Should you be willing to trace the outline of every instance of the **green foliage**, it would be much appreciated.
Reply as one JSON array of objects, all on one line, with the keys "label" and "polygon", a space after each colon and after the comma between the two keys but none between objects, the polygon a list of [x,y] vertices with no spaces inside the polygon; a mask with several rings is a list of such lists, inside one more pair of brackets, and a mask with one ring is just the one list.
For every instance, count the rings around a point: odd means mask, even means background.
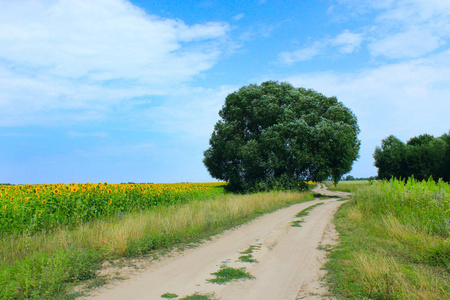
[{"label": "green foliage", "polygon": [[269,190],[275,187],[279,189],[300,189],[305,187],[298,182],[311,181],[322,181],[331,176],[337,183],[342,175],[350,171],[354,160],[358,157],[360,143],[357,137],[359,129],[355,115],[333,96],[329,98],[315,91],[292,87],[290,84],[270,81],[257,85],[249,85],[227,96],[225,104],[219,114],[221,118],[217,123],[210,139],[210,147],[204,153],[204,163],[212,177],[229,182],[228,189],[239,192],[245,192],[259,190]]},{"label": "green foliage", "polygon": [[352,176],[352,175],[348,175],[345,177],[345,181],[352,181],[356,179]]},{"label": "green foliage", "polygon": [[431,176],[436,179],[442,179],[446,181],[450,181],[450,134],[446,134],[436,138],[431,135],[426,134],[411,138],[406,144],[392,135],[383,140],[381,147],[377,147],[374,153],[375,165],[378,169],[378,177],[381,179],[390,179],[391,177],[400,178],[407,178],[412,176],[420,180],[427,179]]},{"label": "green foliage", "polygon": [[400,140],[392,135],[383,140],[381,148],[377,147],[374,154],[375,164],[378,169],[378,177],[381,179],[389,179],[393,174],[397,174],[402,177],[404,169],[404,162],[403,162],[406,151],[406,145]]},{"label": "green foliage", "polygon": [[341,236],[339,245],[329,254],[330,261],[325,265],[329,271],[328,280],[333,293],[347,299],[447,299],[450,292],[450,223],[450,185],[442,181],[437,183],[431,180],[419,182],[411,178],[407,182],[397,180],[378,182],[356,190],[349,202],[342,205],[336,216],[335,225]]}]

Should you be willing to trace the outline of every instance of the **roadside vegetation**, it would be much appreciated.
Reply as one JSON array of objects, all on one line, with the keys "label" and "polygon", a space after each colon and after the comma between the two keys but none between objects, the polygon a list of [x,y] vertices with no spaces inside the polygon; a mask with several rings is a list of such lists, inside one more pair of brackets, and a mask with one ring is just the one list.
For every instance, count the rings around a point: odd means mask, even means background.
[{"label": "roadside vegetation", "polygon": [[431,180],[419,182],[410,177],[406,182],[397,180],[375,182],[367,185],[362,184],[353,192],[351,200],[341,206],[336,216],[335,223],[340,235],[340,243],[329,255],[330,261],[325,265],[329,272],[327,276],[332,294],[346,299],[448,299],[450,292],[450,185],[442,181],[436,182]]},{"label": "roadside vegetation", "polygon": [[[190,197],[182,201],[175,201],[160,205],[154,205],[146,209],[131,211],[78,223],[78,225],[54,227],[33,231],[22,230],[11,233],[1,233],[0,239],[0,299],[69,299],[81,295],[78,293],[68,294],[71,285],[96,278],[96,274],[105,260],[111,260],[121,257],[132,257],[149,254],[185,243],[195,242],[226,229],[282,207],[312,199],[309,192],[270,192],[245,195],[224,194],[223,188],[215,187],[208,193],[198,197]],[[44,215],[51,220],[53,215]],[[102,278],[102,282],[108,281]]]},{"label": "roadside vegetation", "polygon": [[362,187],[370,185],[377,181],[374,180],[357,180],[353,181],[341,181],[336,185],[334,185],[334,183],[330,181],[326,181],[325,184],[329,190],[333,191],[352,192],[356,191]]}]

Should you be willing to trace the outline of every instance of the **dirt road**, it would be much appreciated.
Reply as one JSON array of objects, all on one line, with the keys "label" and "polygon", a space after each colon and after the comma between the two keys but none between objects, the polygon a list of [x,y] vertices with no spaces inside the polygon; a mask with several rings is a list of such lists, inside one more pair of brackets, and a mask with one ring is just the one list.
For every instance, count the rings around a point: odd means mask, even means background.
[{"label": "dirt road", "polygon": [[[342,202],[337,199],[326,199],[322,198],[288,207],[263,216],[235,229],[229,230],[207,242],[199,247],[185,252],[175,257],[164,259],[151,265],[147,270],[129,279],[104,287],[89,299],[161,299],[162,294],[173,293],[183,297],[197,293],[203,294],[214,293],[216,298],[231,300],[258,299],[278,300],[291,299],[324,299],[326,290],[319,281],[324,271],[320,269],[325,259],[325,251],[317,248],[334,242],[336,233],[331,222],[334,213]],[[208,282],[214,276],[210,274],[217,271],[223,266],[238,268],[245,267],[248,272],[256,278],[249,280],[240,280],[221,285]],[[321,202],[324,203],[313,208],[298,227],[292,226],[292,222],[299,219],[296,214],[306,208]],[[241,253],[249,248],[253,249],[252,256],[258,261],[253,263],[237,261]],[[337,194],[326,190],[320,185],[315,191],[331,196]],[[347,193],[338,193],[342,197],[346,197]]]}]

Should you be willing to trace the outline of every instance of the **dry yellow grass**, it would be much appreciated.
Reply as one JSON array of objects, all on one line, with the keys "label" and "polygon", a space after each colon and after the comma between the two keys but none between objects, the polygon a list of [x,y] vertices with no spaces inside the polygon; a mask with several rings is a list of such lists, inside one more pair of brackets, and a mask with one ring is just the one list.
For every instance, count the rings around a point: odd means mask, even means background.
[{"label": "dry yellow grass", "polygon": [[363,213],[356,207],[352,207],[349,211],[347,216],[350,220],[357,221],[361,221],[363,218]]}]

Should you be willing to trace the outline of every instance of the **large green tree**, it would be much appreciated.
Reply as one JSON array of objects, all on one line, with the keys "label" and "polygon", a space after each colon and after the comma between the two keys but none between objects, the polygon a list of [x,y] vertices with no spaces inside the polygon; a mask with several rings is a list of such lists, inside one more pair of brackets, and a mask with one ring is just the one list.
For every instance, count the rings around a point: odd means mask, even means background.
[{"label": "large green tree", "polygon": [[334,97],[327,97],[317,92],[300,88],[294,88],[291,84],[269,81],[261,84],[246,86],[227,96],[223,107],[219,114],[221,118],[217,123],[210,139],[210,147],[204,152],[204,163],[213,178],[229,181],[229,188],[234,191],[250,191],[268,189],[275,187],[286,189],[299,188],[301,182],[309,180],[321,181],[331,177],[336,182],[340,180],[341,176],[351,170],[353,162],[357,159],[360,146],[360,142],[357,137],[359,129],[355,115]]}]

